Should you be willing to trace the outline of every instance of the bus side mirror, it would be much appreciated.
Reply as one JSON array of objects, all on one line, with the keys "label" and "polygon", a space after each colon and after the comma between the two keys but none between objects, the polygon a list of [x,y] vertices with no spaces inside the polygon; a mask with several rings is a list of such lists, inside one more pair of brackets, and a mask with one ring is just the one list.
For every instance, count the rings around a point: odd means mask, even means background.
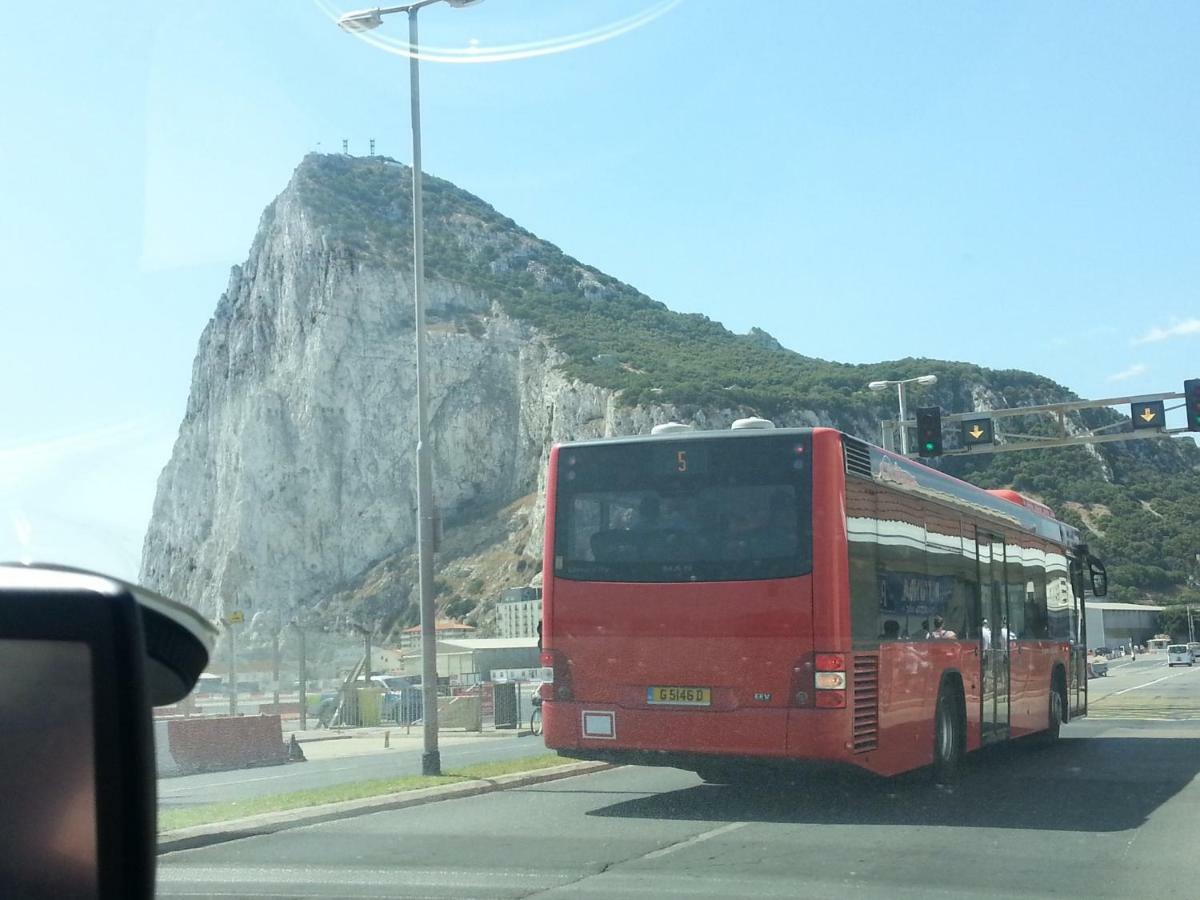
[{"label": "bus side mirror", "polygon": [[217,631],[194,611],[129,584],[89,572],[56,567],[0,564],[0,715],[5,726],[0,748],[0,834],[5,848],[0,856],[0,897],[153,898],[156,831],[156,788],[151,706],[176,702],[188,694],[208,660]]},{"label": "bus side mirror", "polygon": [[1095,597],[1104,597],[1107,593],[1107,575],[1105,567],[1100,561],[1094,558],[1089,558],[1089,569],[1092,592]]}]

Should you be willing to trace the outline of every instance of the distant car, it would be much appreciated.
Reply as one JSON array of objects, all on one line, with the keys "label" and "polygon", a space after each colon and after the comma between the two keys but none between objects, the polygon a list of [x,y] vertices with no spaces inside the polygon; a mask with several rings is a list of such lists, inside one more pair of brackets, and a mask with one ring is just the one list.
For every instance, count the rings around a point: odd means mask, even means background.
[{"label": "distant car", "polygon": [[1192,653],[1194,659],[1200,659],[1200,642],[1190,642],[1186,645]]},{"label": "distant car", "polygon": [[1186,644],[1176,644],[1167,646],[1167,658],[1169,667],[1176,665],[1186,665],[1190,667],[1194,664],[1195,660],[1193,653]]},{"label": "distant car", "polygon": [[1099,654],[1088,658],[1088,668],[1090,676],[1095,677],[1106,677],[1108,673],[1108,660]]}]

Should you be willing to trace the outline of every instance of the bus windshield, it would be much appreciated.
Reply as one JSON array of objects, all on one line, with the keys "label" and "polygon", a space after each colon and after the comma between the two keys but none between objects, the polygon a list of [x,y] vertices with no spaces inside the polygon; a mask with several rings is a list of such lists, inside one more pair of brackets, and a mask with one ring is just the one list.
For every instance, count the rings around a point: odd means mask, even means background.
[{"label": "bus windshield", "polygon": [[795,435],[735,437],[564,447],[559,457],[554,568],[556,577],[578,580],[640,582],[717,581],[791,577],[807,573],[811,568],[809,439]]}]

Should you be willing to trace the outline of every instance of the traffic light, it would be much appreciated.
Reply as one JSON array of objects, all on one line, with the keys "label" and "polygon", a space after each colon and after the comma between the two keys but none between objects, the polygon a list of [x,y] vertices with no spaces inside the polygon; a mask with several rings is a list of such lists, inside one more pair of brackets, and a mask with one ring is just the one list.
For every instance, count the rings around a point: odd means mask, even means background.
[{"label": "traffic light", "polygon": [[942,455],[943,451],[941,411],[939,407],[921,407],[916,410],[916,426],[918,455],[922,457],[934,457]]},{"label": "traffic light", "polygon": [[1200,379],[1191,379],[1184,382],[1185,406],[1187,423],[1186,428],[1191,431],[1200,431]]}]

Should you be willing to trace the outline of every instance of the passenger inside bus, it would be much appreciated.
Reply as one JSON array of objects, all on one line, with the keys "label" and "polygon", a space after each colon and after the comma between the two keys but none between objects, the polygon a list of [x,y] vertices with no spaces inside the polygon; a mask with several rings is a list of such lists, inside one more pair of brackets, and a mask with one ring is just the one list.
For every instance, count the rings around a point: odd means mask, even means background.
[{"label": "passenger inside bus", "polygon": [[934,639],[945,639],[952,640],[956,639],[956,632],[945,627],[944,619],[940,616],[935,616],[933,620],[933,628],[929,636]]}]

